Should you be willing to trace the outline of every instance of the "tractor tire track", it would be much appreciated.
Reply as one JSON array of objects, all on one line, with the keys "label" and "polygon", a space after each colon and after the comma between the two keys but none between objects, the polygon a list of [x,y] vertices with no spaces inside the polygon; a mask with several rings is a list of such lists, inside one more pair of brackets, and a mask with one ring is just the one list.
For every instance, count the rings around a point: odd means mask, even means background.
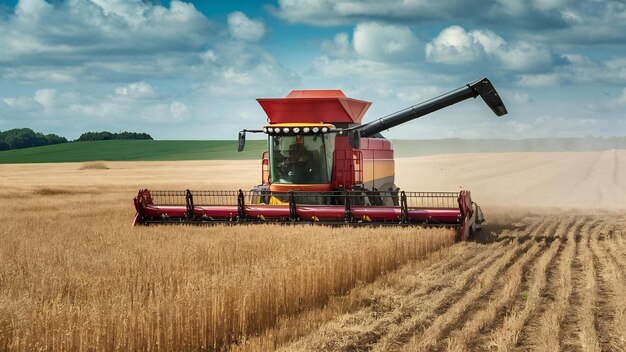
[{"label": "tractor tire track", "polygon": [[488,335],[479,350],[496,350],[509,351],[513,349],[517,344],[522,330],[532,312],[536,309],[539,303],[540,295],[546,284],[546,271],[549,264],[554,257],[559,247],[559,241],[553,241],[545,251],[544,250],[534,263],[532,270],[524,275],[524,281],[521,302],[516,302],[515,306],[505,315],[502,324]]},{"label": "tractor tire track", "polygon": [[567,308],[559,336],[560,336],[560,348],[569,350],[600,351],[595,326],[594,310],[596,293],[596,285],[593,273],[594,269],[592,260],[589,251],[589,241],[594,225],[589,224],[584,227],[576,237],[576,254],[572,266],[572,279],[573,290]]},{"label": "tractor tire track", "polygon": [[615,236],[615,225],[606,220],[605,229],[597,242],[592,242],[592,250],[596,256],[600,259],[600,274],[599,276],[601,289],[610,296],[604,300],[601,300],[599,319],[600,325],[599,329],[603,335],[609,334],[608,341],[608,345],[601,344],[602,350],[613,351],[622,351],[626,350],[626,276],[622,267],[620,269],[620,260],[615,255],[615,249],[618,241],[619,235]]},{"label": "tractor tire track", "polygon": [[[393,344],[380,344],[379,350],[392,350],[401,344],[409,342],[408,346],[404,346],[404,349],[415,350],[432,349],[434,344],[438,343],[437,336],[444,336],[449,329],[452,322],[457,320],[462,321],[460,316],[469,305],[480,296],[480,292],[484,292],[485,288],[474,284],[469,291],[463,294],[463,297],[456,297],[446,303],[445,310],[435,310],[437,315],[430,325],[418,333],[414,330],[409,329],[399,336],[393,339]],[[527,230],[532,235],[528,236],[522,236],[523,233],[518,234],[517,241],[513,241],[510,245],[504,248],[504,257],[496,263],[492,264],[489,269],[485,270],[477,281],[489,283],[486,289],[490,289],[494,283],[493,278],[511,266],[514,261],[514,257],[522,256],[536,241],[530,239],[540,236],[542,233],[551,231],[558,226],[558,223],[552,221],[544,218],[533,227]],[[449,314],[454,318],[448,318]],[[422,341],[419,337],[423,337]]]},{"label": "tractor tire track", "polygon": [[475,280],[471,288],[463,294],[463,296],[439,315],[435,319],[425,331],[421,334],[422,338],[418,340],[414,337],[405,349],[414,350],[434,350],[440,342],[441,337],[447,335],[457,321],[464,321],[465,315],[471,304],[479,298],[489,292],[494,290],[495,279],[506,273],[514,262],[537,243],[528,242],[511,248],[483,272],[481,276]]},{"label": "tractor tire track", "polygon": [[567,215],[549,212],[545,214],[524,214],[515,219],[514,226],[493,226],[498,231],[483,239],[482,243],[459,243],[442,252],[450,258],[440,258],[427,265],[416,267],[417,272],[399,270],[397,275],[360,294],[361,299],[343,314],[328,321],[291,344],[282,346],[284,350],[331,351],[341,350],[370,351],[424,350],[433,351],[542,351],[547,350],[626,351],[626,283],[624,269],[622,219],[605,213],[571,213]]},{"label": "tractor tire track", "polygon": [[[522,284],[522,274],[545,248],[543,244],[532,244],[515,262],[510,264],[510,267],[506,274],[499,276],[497,283],[490,291],[483,294],[477,299],[472,304],[458,320],[460,323],[464,322],[460,330],[452,325],[441,333],[442,336],[449,336],[445,342],[447,351],[455,351],[474,350],[476,346],[471,345],[481,331],[487,331],[495,321],[498,312],[511,303],[519,291]],[[444,346],[437,346],[440,351]]]},{"label": "tractor tire track", "polygon": [[570,293],[567,289],[569,282],[571,260],[575,244],[575,237],[590,219],[582,218],[568,218],[568,227],[553,235],[559,242],[559,247],[556,254],[548,264],[546,272],[546,284],[540,295],[537,307],[530,315],[520,334],[516,349],[521,351],[534,350],[540,351],[547,350],[557,350],[559,345],[558,340],[558,328],[560,320],[556,311],[562,307],[562,297],[569,297]]},{"label": "tractor tire track", "polygon": [[[461,274],[461,280],[455,280],[456,273],[451,273],[446,277],[447,287],[440,291],[441,295],[426,297],[427,301],[420,310],[400,321],[389,331],[372,345],[372,351],[387,351],[396,350],[409,341],[416,332],[426,330],[438,316],[445,314],[451,305],[455,304],[458,300],[462,299],[466,292],[471,289],[484,271],[488,270],[506,254],[501,251],[493,251],[491,254],[478,263],[468,267],[466,274]],[[450,287],[450,282],[454,283]]]},{"label": "tractor tire track", "polygon": [[[394,321],[395,326],[384,334],[370,340],[369,342],[374,344],[371,348],[375,350],[392,350],[400,347],[409,341],[416,331],[427,329],[429,325],[429,320],[433,320],[433,316],[444,314],[450,305],[454,304],[458,300],[462,298],[464,292],[471,288],[479,273],[474,273],[471,277],[463,281],[463,286],[455,288],[450,288],[450,282],[455,282],[457,274],[454,272],[449,272],[442,281],[443,285],[439,286],[433,285],[427,290],[428,294],[424,296],[425,300],[431,304],[422,308],[422,315],[415,315],[402,319],[402,321]],[[508,238],[491,245],[493,250],[489,252],[501,255],[505,253],[497,253],[503,248],[508,248],[512,242],[508,239],[510,233],[515,238],[519,238],[519,231],[515,230],[513,231],[505,230],[503,234]],[[534,233],[542,232],[553,223],[549,219],[541,218],[535,218],[528,229]],[[443,289],[444,295],[440,295],[434,296],[431,294],[436,288]],[[470,268],[475,269],[478,264],[466,262],[464,268]],[[487,265],[487,259],[480,261],[480,265]],[[440,300],[435,297],[445,297]],[[488,260],[495,260],[492,256]],[[415,297],[416,300],[422,297]],[[370,350],[369,346],[366,350]]]},{"label": "tractor tire track", "polygon": [[615,338],[616,334],[614,323],[616,314],[616,306],[615,302],[616,298],[615,285],[611,283],[620,280],[619,276],[614,276],[617,272],[613,262],[600,250],[599,242],[608,240],[606,236],[609,230],[608,224],[604,221],[598,231],[597,236],[592,236],[590,243],[590,247],[593,257],[595,272],[595,276],[597,279],[596,293],[597,301],[595,316],[596,329],[599,333],[599,343],[602,351],[616,350],[618,342]]},{"label": "tractor tire track", "polygon": [[[447,313],[452,313],[454,321],[447,324],[437,333],[430,331],[424,333],[428,341],[419,343],[413,339],[412,343],[405,348],[411,350],[416,349],[441,350],[445,348],[449,350],[466,350],[469,338],[475,335],[495,318],[497,308],[501,307],[514,294],[521,283],[521,268],[524,267],[542,251],[547,248],[546,243],[542,238],[564,224],[544,219],[541,225],[527,230],[532,234],[530,239],[518,243],[518,248],[511,248],[516,250],[515,258],[511,258],[497,273],[491,276],[487,272],[482,280],[489,280],[490,284],[486,287],[474,289],[475,295],[469,292],[464,299],[466,306],[453,308]],[[447,338],[437,340],[434,336],[441,336]],[[495,302],[492,297],[496,297]]]},{"label": "tractor tire track", "polygon": [[553,267],[549,270],[547,279],[548,285],[546,296],[549,301],[537,322],[536,328],[534,330],[535,334],[539,333],[543,338],[535,339],[534,343],[538,350],[550,350],[554,351],[559,349],[559,326],[563,317],[563,309],[571,294],[571,278],[570,269],[575,249],[575,234],[580,231],[583,224],[586,219],[580,219],[572,228],[571,226],[562,240],[564,247],[560,252],[557,265]]},{"label": "tractor tire track", "polygon": [[[466,289],[479,274],[482,269],[501,255],[498,251],[491,252],[483,251],[480,245],[464,243],[460,245],[460,257],[465,259],[456,261],[458,265],[453,266],[443,265],[432,271],[428,270],[424,273],[419,274],[405,287],[395,288],[396,292],[390,292],[389,295],[395,297],[392,304],[386,305],[371,301],[365,302],[359,310],[344,315],[332,322],[321,327],[318,332],[304,338],[296,344],[285,346],[284,350],[327,350],[353,349],[360,345],[359,350],[368,350],[387,334],[392,334],[395,326],[402,324],[424,312],[431,312],[455,291]],[[339,335],[343,336],[339,342],[335,337]],[[504,247],[507,243],[501,243],[497,247]]]},{"label": "tractor tire track", "polygon": [[620,243],[622,242],[621,233],[619,230],[617,230],[612,226],[606,236],[608,239],[612,240],[612,245],[609,245],[604,248],[605,252],[608,253],[610,260],[614,262],[616,267],[621,273],[622,277],[626,277],[626,264],[623,259],[626,255],[623,250],[620,252]]}]

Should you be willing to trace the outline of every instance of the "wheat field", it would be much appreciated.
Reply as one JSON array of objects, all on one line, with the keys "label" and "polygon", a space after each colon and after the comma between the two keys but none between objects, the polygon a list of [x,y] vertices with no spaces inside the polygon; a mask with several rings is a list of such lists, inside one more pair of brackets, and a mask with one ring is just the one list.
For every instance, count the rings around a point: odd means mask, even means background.
[{"label": "wheat field", "polygon": [[[515,201],[531,207],[484,207],[489,222],[474,242],[454,244],[454,233],[447,229],[333,228],[305,226],[217,226],[213,227],[161,226],[132,228],[132,198],[140,187],[167,189],[234,189],[254,184],[260,176],[256,162],[239,161],[165,162],[74,164],[0,165],[0,244],[0,351],[210,350],[259,351],[275,350],[300,351],[372,350],[493,351],[561,350],[626,351],[626,212],[619,207],[591,210],[533,207],[537,192]],[[419,159],[398,162],[399,178],[415,191],[421,176],[429,190],[449,189],[452,183],[468,184],[476,198],[498,199],[498,192],[487,190],[485,183],[515,191],[536,185],[537,180],[511,165],[533,169],[532,158],[525,156],[523,163],[504,163],[501,169],[492,168],[481,177],[473,172],[465,179],[428,178],[443,166],[465,165],[448,156],[428,170]],[[581,160],[613,168],[614,183],[607,187],[599,171],[568,178],[593,195],[597,188],[604,205],[618,204],[610,188],[623,192],[621,154],[598,153],[595,157],[585,154]],[[534,169],[544,176],[547,168],[564,166],[545,161],[553,156],[538,155]],[[546,183],[542,185],[554,203],[561,189]],[[494,161],[494,155],[470,156],[474,163]],[[416,162],[422,169],[402,179]],[[506,172],[516,188],[506,186]],[[555,170],[552,176],[567,172]]]},{"label": "wheat field", "polygon": [[[227,348],[275,325],[279,320],[326,305],[333,296],[342,296],[352,288],[371,282],[384,273],[395,269],[407,262],[423,258],[454,242],[455,235],[452,229],[423,230],[418,229],[348,229],[305,226],[284,227],[275,225],[255,226],[176,227],[168,226],[132,228],[132,194],[137,190],[104,185],[55,185],[53,178],[42,187],[23,178],[19,187],[2,191],[0,267],[0,350],[206,350]],[[94,175],[110,169],[65,165]],[[41,178],[51,176],[42,170]]]}]

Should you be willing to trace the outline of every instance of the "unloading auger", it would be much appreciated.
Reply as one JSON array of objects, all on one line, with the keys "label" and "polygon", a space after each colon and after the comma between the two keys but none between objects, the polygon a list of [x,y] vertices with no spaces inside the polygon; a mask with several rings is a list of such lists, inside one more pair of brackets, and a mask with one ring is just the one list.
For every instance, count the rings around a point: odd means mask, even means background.
[{"label": "unloading auger", "polygon": [[294,90],[284,98],[269,98],[257,99],[268,117],[268,124],[261,129],[239,131],[238,150],[244,150],[246,133],[267,133],[267,151],[261,155],[262,183],[249,191],[152,191],[142,188],[134,200],[136,214],[133,224],[253,224],[258,223],[343,225],[360,226],[444,226],[458,228],[459,239],[466,240],[483,222],[482,210],[473,202],[469,191],[451,192],[407,192],[395,186],[394,153],[391,142],[383,137],[380,132],[465,100],[480,96],[498,117],[508,112],[490,80],[483,78],[448,93],[365,124],[360,123],[371,103],[346,97],[341,90]]}]

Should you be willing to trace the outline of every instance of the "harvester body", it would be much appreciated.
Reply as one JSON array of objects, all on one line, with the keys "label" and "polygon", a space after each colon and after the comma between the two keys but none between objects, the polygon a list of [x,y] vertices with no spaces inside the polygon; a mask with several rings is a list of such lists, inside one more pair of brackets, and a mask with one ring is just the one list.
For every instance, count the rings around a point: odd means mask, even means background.
[{"label": "harvester body", "polygon": [[481,96],[498,116],[506,114],[506,109],[491,83],[486,78],[467,85],[442,96],[366,124],[360,122],[372,103],[347,97],[339,90],[294,90],[284,98],[257,99],[267,116],[268,124],[259,130],[245,130],[239,133],[239,150],[243,150],[246,132],[267,134],[268,150],[262,156],[262,183],[249,191],[157,191],[141,190],[135,200],[136,214],[134,224],[169,223],[215,224],[220,223],[313,223],[339,225],[440,226],[456,226],[460,238],[467,239],[470,233],[479,227],[483,219],[480,209],[472,200],[469,191],[453,192],[403,192],[395,185],[394,154],[391,142],[383,137],[380,132],[466,99]]}]

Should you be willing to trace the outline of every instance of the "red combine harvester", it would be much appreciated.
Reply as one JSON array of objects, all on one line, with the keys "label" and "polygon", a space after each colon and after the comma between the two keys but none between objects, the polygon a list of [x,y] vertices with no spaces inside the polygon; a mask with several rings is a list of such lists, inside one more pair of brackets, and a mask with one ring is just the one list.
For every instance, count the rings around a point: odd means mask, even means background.
[{"label": "red combine harvester", "polygon": [[371,103],[346,97],[340,90],[294,90],[286,98],[258,99],[270,122],[260,130],[244,130],[239,133],[239,151],[244,149],[246,133],[264,133],[268,135],[268,150],[262,154],[262,183],[249,191],[151,191],[143,188],[133,201],[137,211],[133,225],[158,223],[207,224],[304,223],[334,225],[444,226],[457,227],[459,238],[466,240],[472,232],[479,228],[483,218],[481,210],[472,200],[469,191],[451,192],[403,192],[394,184],[394,156],[391,142],[383,137],[380,132],[467,99],[480,96],[498,117],[508,112],[490,81],[485,78],[438,97],[366,124],[360,123]]}]

